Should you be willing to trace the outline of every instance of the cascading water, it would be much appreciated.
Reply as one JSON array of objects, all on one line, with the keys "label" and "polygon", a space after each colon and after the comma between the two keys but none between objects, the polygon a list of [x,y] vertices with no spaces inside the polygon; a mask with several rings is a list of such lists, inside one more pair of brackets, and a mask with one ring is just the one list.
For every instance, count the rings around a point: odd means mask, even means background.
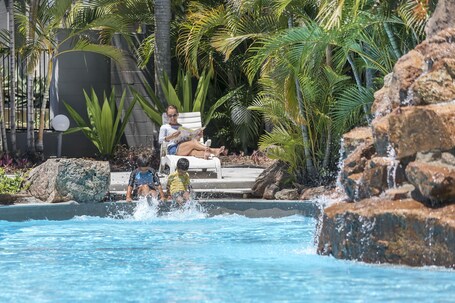
[{"label": "cascading water", "polygon": [[390,165],[387,166],[387,182],[388,188],[396,188],[396,174],[399,163],[399,162],[396,158],[396,152],[392,145],[389,143],[387,147],[387,155],[390,161]]}]

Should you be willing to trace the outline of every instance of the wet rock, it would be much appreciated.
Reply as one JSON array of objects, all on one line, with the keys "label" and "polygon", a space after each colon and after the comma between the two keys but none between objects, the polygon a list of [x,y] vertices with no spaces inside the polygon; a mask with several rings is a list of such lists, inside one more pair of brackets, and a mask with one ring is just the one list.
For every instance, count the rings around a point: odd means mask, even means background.
[{"label": "wet rock", "polygon": [[455,166],[446,164],[441,161],[433,161],[429,162],[419,161],[414,161],[407,166],[406,171],[407,178],[415,187],[418,192],[414,197],[424,203],[429,203],[429,206],[434,207],[438,207],[444,204],[455,202]]},{"label": "wet rock", "polygon": [[418,202],[410,199],[398,201],[381,200],[376,198],[362,201],[358,203],[339,203],[330,206],[325,209],[320,233],[318,241],[318,254],[331,255],[337,258],[362,261],[369,263],[385,263],[404,264],[412,266],[425,266],[434,265],[455,268],[455,205],[451,205],[437,209],[430,209]]},{"label": "wet rock", "polygon": [[374,93],[374,101],[372,105],[371,110],[375,118],[378,118],[386,115],[392,111],[392,105],[389,92],[393,77],[393,73],[388,73],[384,78],[384,84],[382,88]]},{"label": "wet rock", "polygon": [[359,128],[355,128],[347,133],[346,132],[343,136],[343,144],[345,153],[349,155],[350,154],[355,150],[362,144],[370,145],[373,141],[372,129],[369,127],[357,127]]},{"label": "wet rock", "polygon": [[266,186],[265,190],[264,190],[262,198],[264,199],[271,200],[275,199],[275,194],[279,191],[279,187],[275,184],[274,183]]},{"label": "wet rock", "polygon": [[455,10],[455,3],[450,0],[438,0],[436,8],[431,17],[428,21],[425,28],[426,36],[431,37],[442,30],[449,27],[455,27],[455,16],[453,13]]},{"label": "wet rock", "polygon": [[433,66],[434,71],[432,71],[418,78],[413,85],[413,89],[415,93],[414,98],[414,103],[420,105],[432,104],[450,101],[455,99],[454,73],[455,59],[450,59],[444,58]]},{"label": "wet rock", "polygon": [[388,96],[391,102],[392,110],[402,105],[412,105],[413,96],[413,92],[410,88],[417,78],[422,74],[426,67],[425,58],[421,53],[415,50],[412,50],[399,59],[394,67],[392,81],[390,85]]},{"label": "wet rock", "polygon": [[300,200],[315,200],[315,199],[325,195],[328,195],[332,193],[332,190],[329,189],[323,186],[318,186],[320,187],[315,187],[306,189],[301,195],[300,198]]},{"label": "wet rock", "polygon": [[256,197],[263,197],[266,187],[272,184],[276,184],[279,189],[283,184],[284,184],[290,181],[291,177],[288,171],[289,166],[285,162],[281,161],[277,161],[271,165],[267,168],[257,177],[255,182],[252,188],[252,195]]},{"label": "wet rock", "polygon": [[385,199],[392,200],[400,200],[407,199],[411,198],[411,192],[415,190],[415,187],[411,184],[402,184],[404,185],[395,188],[387,189],[385,192]]},{"label": "wet rock", "polygon": [[298,189],[292,188],[294,189],[284,189],[279,191],[275,193],[275,198],[279,200],[298,200],[299,198],[299,194]]},{"label": "wet rock", "polygon": [[455,103],[450,104],[408,107],[395,110],[388,115],[389,125],[389,139],[391,144],[395,150],[397,159],[415,155],[419,152],[427,152],[433,150],[449,150],[455,147]]},{"label": "wet rock", "polygon": [[30,173],[27,181],[29,185],[28,192],[31,195],[41,200],[49,203],[58,202],[63,202],[73,200],[83,203],[94,203],[102,201],[109,188],[110,180],[110,170],[108,161],[95,161],[80,159],[51,159],[33,169]]}]

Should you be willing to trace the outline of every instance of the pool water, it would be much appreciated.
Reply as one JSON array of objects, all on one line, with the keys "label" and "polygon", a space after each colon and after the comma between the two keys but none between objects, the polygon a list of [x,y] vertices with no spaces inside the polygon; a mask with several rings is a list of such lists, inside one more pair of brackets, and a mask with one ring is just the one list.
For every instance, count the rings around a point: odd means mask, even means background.
[{"label": "pool water", "polygon": [[210,217],[194,208],[183,211],[176,211],[157,217],[155,211],[142,204],[134,216],[125,219],[81,217],[66,221],[44,221],[12,222],[0,221],[0,302],[418,302],[453,302],[455,298],[455,271],[441,268],[415,268],[386,265],[369,265],[356,262],[342,261],[329,257],[317,255],[314,242],[315,220],[307,217],[293,216],[278,219],[266,218],[248,218],[237,215],[225,215]]}]

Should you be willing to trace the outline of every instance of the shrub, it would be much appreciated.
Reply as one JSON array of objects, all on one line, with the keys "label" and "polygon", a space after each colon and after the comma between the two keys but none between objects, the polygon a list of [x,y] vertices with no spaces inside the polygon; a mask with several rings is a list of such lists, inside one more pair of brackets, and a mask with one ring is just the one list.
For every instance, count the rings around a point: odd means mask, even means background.
[{"label": "shrub", "polygon": [[4,169],[0,167],[0,194],[13,194],[17,193],[23,189],[25,189],[24,186],[25,174],[23,173],[17,173],[13,175],[7,175]]}]

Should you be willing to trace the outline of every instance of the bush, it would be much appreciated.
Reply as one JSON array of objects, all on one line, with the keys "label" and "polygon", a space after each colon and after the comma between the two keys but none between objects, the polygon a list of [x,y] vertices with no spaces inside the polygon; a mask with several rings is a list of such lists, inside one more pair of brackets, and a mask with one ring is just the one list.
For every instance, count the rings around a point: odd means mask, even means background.
[{"label": "bush", "polygon": [[24,186],[25,174],[23,173],[17,173],[13,175],[8,176],[3,168],[0,168],[0,194],[13,194],[17,193],[23,189],[25,189]]}]

